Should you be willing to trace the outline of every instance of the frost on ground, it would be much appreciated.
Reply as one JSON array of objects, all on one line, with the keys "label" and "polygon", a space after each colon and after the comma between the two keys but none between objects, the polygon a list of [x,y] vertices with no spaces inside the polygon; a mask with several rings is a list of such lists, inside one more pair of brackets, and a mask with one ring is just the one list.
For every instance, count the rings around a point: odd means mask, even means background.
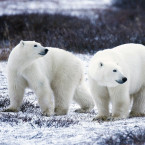
[{"label": "frost on ground", "polygon": [[[96,109],[91,112],[92,113],[87,113],[83,114],[75,113],[74,110],[80,106],[74,103],[71,104],[69,114],[64,116],[45,117],[40,113],[40,109],[37,103],[37,98],[31,90],[26,90],[25,95],[24,102],[21,108],[21,111],[17,113],[12,113],[0,112],[0,144],[19,145],[40,144],[38,145],[45,144],[104,144],[135,144],[145,144],[145,118],[135,118],[123,120],[112,122],[106,122],[102,123],[96,122],[92,122],[92,118],[93,119],[97,113]],[[6,66],[7,62],[0,62],[0,110],[3,110],[9,103],[8,90],[7,86],[6,71]],[[82,59],[85,65],[85,72],[87,71],[88,63],[90,59],[91,55],[85,55],[77,54],[78,57]]]}]

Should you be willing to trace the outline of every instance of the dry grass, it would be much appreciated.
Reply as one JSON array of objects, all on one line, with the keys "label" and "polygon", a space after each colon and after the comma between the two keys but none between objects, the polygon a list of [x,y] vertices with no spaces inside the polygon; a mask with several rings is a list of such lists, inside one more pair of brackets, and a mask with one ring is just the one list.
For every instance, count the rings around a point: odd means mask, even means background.
[{"label": "dry grass", "polygon": [[[76,17],[66,16],[61,15],[37,14],[26,14],[10,16],[0,16],[0,48],[11,48],[15,46],[21,40],[33,40],[37,41],[41,43],[45,46],[57,47],[68,50],[68,51],[72,51],[80,53],[87,53],[85,52],[93,53],[101,49],[111,48],[118,45],[125,43],[140,43],[145,44],[145,22],[144,11],[136,9],[134,10],[120,10],[106,9],[106,10],[98,12],[99,18],[92,21],[88,19],[80,19]],[[9,55],[4,53],[6,52],[2,52],[0,59],[6,59]]]},{"label": "dry grass", "polygon": [[106,144],[109,145],[141,145],[145,143],[145,130],[140,128],[141,127],[136,126],[136,131],[126,130],[126,134],[118,133],[117,132],[116,137],[112,138],[114,137],[111,137],[107,139],[106,140]]}]

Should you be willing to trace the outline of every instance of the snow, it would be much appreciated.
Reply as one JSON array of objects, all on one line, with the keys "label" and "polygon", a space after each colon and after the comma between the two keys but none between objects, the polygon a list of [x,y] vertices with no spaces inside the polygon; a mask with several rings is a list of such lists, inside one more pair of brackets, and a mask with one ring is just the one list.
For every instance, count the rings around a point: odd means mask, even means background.
[{"label": "snow", "polygon": [[82,0],[35,0],[37,1],[33,0],[29,1],[30,0],[14,0],[16,1],[10,0],[3,0],[5,1],[0,1],[0,15],[11,15],[23,13],[47,13],[52,14],[56,13],[68,15],[77,16],[88,16],[95,13],[94,9],[102,9],[110,5],[111,1],[112,0],[83,0],[83,3]]},{"label": "snow", "polygon": [[[35,106],[27,109],[24,111],[19,111],[18,113],[14,113],[0,112],[0,144],[19,145],[19,144],[24,145],[33,145],[37,144],[41,145],[50,144],[71,144],[69,145],[76,144],[107,144],[106,140],[110,140],[111,137],[118,145],[123,137],[127,144],[132,144],[132,134],[136,136],[145,133],[145,118],[134,118],[111,122],[93,122],[92,119],[96,116],[97,112],[96,108],[90,113],[84,113],[80,114],[73,111],[79,107],[79,106],[73,102],[70,107],[70,111],[69,111],[68,115],[63,116],[59,116],[45,117],[40,113],[40,109],[37,103],[37,98],[31,90],[26,90],[24,102],[29,102]],[[8,94],[6,74],[6,68],[7,62],[0,62],[0,102],[6,98],[8,98]],[[78,57],[84,62],[85,68],[85,75],[87,72],[88,62],[92,56],[88,54],[87,55],[79,54],[74,54]],[[4,109],[0,105],[0,110]],[[141,136],[138,138],[141,139]]]}]

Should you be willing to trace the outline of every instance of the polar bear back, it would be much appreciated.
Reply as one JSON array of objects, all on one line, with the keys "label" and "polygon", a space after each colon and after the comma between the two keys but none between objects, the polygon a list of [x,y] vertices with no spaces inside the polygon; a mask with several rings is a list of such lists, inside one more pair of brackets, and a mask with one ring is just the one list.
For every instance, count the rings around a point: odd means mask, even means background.
[{"label": "polar bear back", "polygon": [[[42,65],[46,64],[45,65],[43,68],[44,68],[50,81],[53,80],[54,77],[56,77],[56,75],[71,75],[71,78],[73,78],[72,75],[80,74],[84,73],[81,71],[83,70],[82,66],[82,62],[72,54],[68,52],[58,48],[54,48],[48,47],[47,48],[49,51],[43,58],[39,58],[42,60],[38,62],[43,64]],[[65,76],[68,77],[69,79],[69,76]]]},{"label": "polar bear back", "polygon": [[138,44],[124,44],[119,47],[115,47],[113,50],[113,51],[118,52],[121,56],[125,64],[123,65],[126,65],[126,69],[128,74],[130,90],[130,94],[133,94],[139,91],[145,84],[145,46]]}]

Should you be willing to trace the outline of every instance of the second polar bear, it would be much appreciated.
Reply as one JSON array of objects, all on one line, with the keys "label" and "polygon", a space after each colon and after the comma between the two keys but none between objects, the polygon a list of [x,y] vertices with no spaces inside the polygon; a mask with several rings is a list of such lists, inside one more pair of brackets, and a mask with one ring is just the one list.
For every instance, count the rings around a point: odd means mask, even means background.
[{"label": "second polar bear", "polygon": [[112,106],[112,117],[109,119],[115,120],[123,118],[127,118],[129,116],[129,112],[131,101],[133,98],[133,103],[132,108],[130,114],[130,116],[144,116],[145,114],[145,58],[145,46],[144,46],[140,44],[125,44],[116,47],[112,49],[109,49],[97,52],[93,57],[90,62],[89,67],[89,80],[90,88],[96,104],[98,110],[98,114],[96,118],[93,119],[96,120],[106,120],[109,116],[109,103],[111,100]]},{"label": "second polar bear", "polygon": [[90,94],[85,87],[84,83],[83,72],[83,68],[80,60],[78,59],[72,54],[64,50],[58,49],[59,48],[44,47],[40,44],[34,41],[21,41],[12,51],[9,57],[8,62],[8,85],[10,100],[10,107],[5,111],[18,111],[22,103],[24,92],[27,87],[32,89],[38,97],[38,101],[43,114],[49,116],[54,114],[59,115],[63,115],[67,114],[70,104],[73,98],[82,108],[75,111],[79,112],[87,112],[91,110],[94,106],[94,104],[91,98]]}]

